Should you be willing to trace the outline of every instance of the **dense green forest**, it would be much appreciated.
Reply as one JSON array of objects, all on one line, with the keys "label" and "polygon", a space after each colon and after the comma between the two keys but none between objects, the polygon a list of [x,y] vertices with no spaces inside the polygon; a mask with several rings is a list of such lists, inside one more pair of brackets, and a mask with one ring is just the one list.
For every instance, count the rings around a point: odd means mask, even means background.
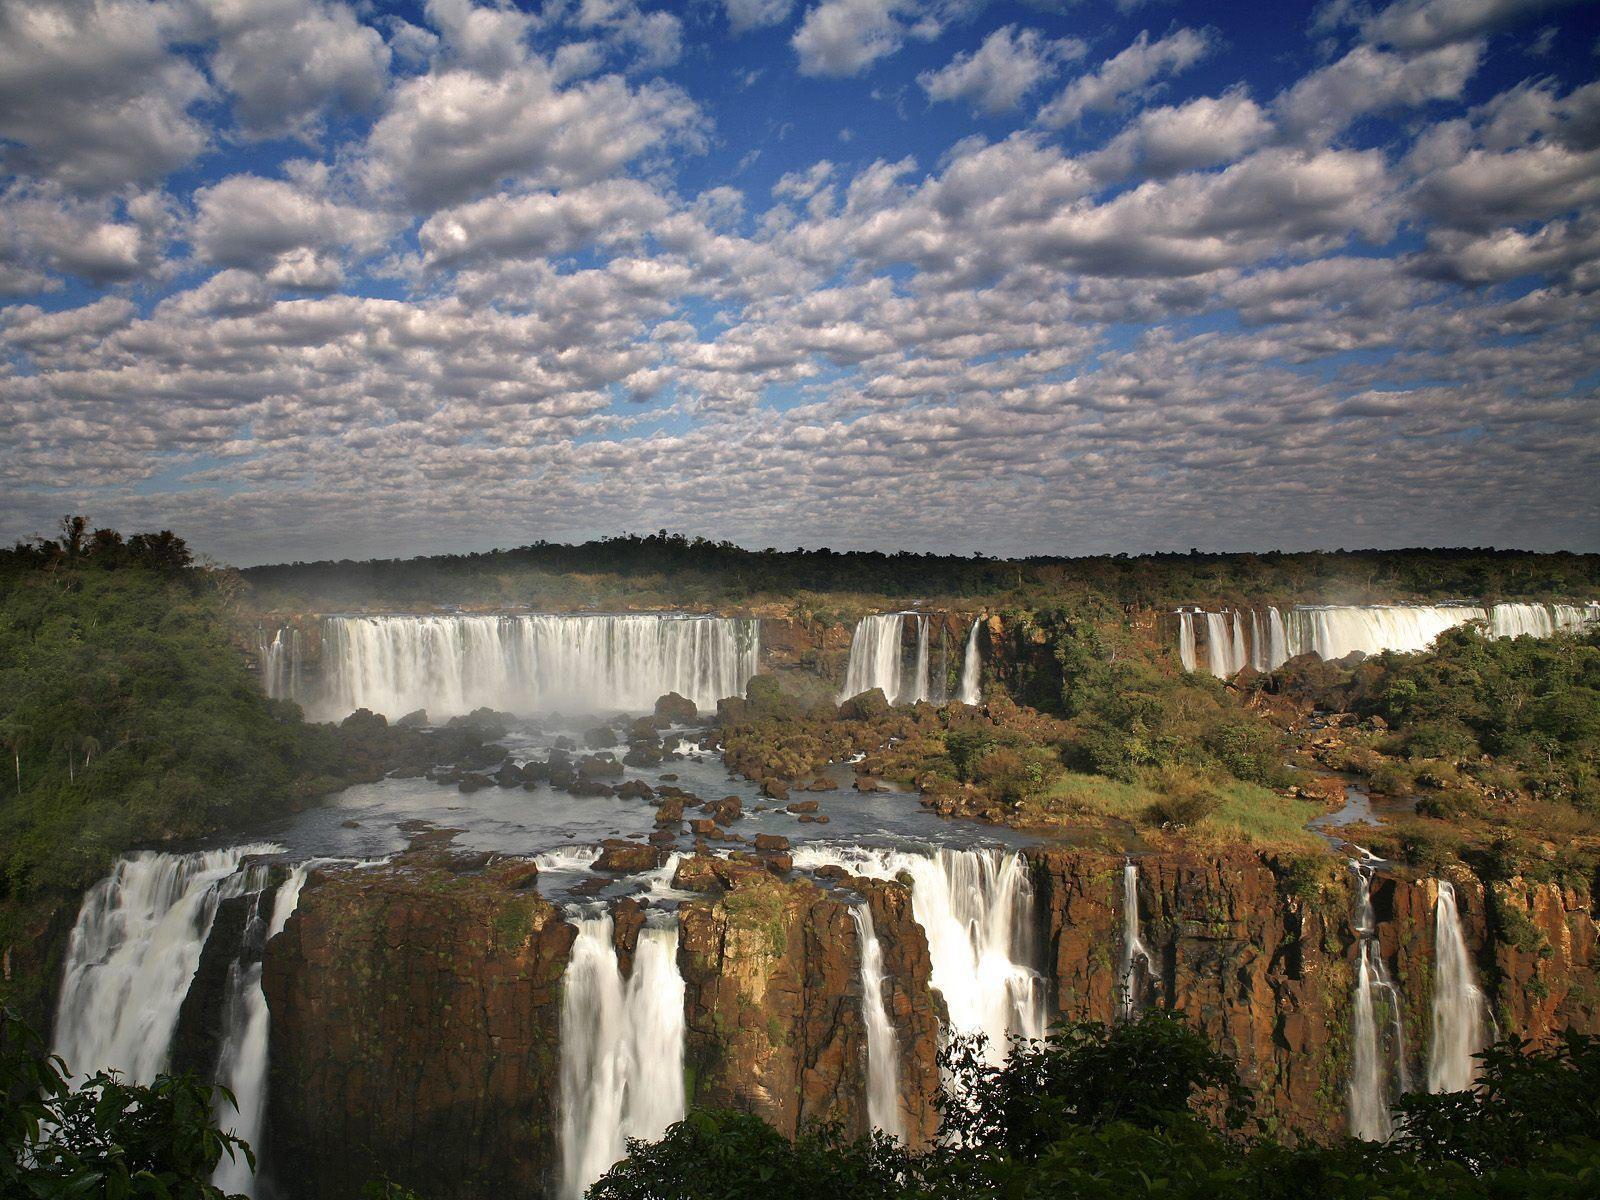
[{"label": "dense green forest", "polygon": [[326,609],[464,604],[524,604],[572,607],[619,605],[731,605],[798,598],[804,593],[1005,602],[1031,608],[1088,589],[1119,604],[1150,606],[1230,602],[1351,602],[1431,598],[1510,599],[1590,599],[1600,594],[1600,555],[1469,549],[1418,549],[1283,553],[1202,553],[1018,559],[828,550],[756,550],[661,531],[568,545],[540,541],[514,549],[398,560],[298,562],[243,570],[263,609]]}]

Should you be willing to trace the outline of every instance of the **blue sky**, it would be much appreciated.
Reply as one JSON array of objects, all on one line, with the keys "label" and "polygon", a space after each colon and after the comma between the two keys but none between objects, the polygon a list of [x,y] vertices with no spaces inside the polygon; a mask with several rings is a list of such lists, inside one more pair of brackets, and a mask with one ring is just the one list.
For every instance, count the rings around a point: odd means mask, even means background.
[{"label": "blue sky", "polygon": [[743,543],[1029,553],[1436,544],[1600,549],[1597,268],[1600,252],[1600,23],[1595,5],[1543,0],[1197,4],[1166,0],[985,3],[980,0],[571,0],[542,4],[347,4],[332,0],[0,0],[0,536],[46,531],[68,510],[128,528],[168,525],[226,562],[424,553],[667,527]]}]

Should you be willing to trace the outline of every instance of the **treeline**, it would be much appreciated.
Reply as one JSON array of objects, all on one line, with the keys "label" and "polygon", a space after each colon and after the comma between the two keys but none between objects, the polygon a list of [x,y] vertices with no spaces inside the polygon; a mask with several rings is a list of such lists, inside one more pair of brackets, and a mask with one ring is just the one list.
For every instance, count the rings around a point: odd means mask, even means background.
[{"label": "treeline", "polygon": [[1600,594],[1600,555],[1468,548],[1244,553],[1201,553],[1007,559],[864,551],[743,549],[731,543],[659,531],[570,545],[543,541],[511,549],[407,559],[299,562],[243,570],[263,607],[312,608],[454,604],[592,604],[621,603],[732,604],[809,592],[850,593],[899,600],[938,598],[991,601],[1004,595],[1019,603],[1087,588],[1119,604],[1170,607],[1178,604],[1348,602],[1436,598],[1505,599],[1588,599]]}]

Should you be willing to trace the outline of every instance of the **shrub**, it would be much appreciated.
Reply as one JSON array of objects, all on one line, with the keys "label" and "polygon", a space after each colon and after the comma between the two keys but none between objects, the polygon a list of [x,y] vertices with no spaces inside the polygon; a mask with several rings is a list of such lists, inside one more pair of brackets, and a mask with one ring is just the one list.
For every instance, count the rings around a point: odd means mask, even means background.
[{"label": "shrub", "polygon": [[1165,767],[1146,773],[1142,782],[1160,795],[1151,806],[1151,820],[1164,828],[1187,828],[1198,824],[1220,807],[1222,799],[1213,783],[1195,771],[1180,767]]}]

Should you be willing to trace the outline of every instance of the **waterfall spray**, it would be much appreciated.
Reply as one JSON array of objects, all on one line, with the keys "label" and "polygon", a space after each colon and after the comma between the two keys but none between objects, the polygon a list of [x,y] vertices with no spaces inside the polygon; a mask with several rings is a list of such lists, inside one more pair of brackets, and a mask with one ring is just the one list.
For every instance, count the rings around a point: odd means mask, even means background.
[{"label": "waterfall spray", "polygon": [[964,704],[975,706],[981,703],[980,686],[981,665],[978,639],[982,617],[974,619],[965,646],[957,699]]},{"label": "waterfall spray", "polygon": [[1131,1019],[1139,1008],[1141,984],[1150,976],[1151,954],[1141,939],[1137,893],[1138,868],[1130,859],[1124,863],[1122,888],[1123,894],[1122,957],[1119,975],[1120,1007],[1124,1019]]},{"label": "waterfall spray", "polygon": [[873,1127],[895,1137],[903,1136],[899,1092],[899,1058],[896,1032],[888,1017],[883,997],[884,976],[881,945],[877,937],[870,908],[864,903],[852,907],[851,915],[857,931],[860,946],[863,1018],[866,1029],[868,1066],[867,1079],[868,1116]]},{"label": "waterfall spray", "polygon": [[1399,989],[1387,971],[1376,936],[1376,921],[1370,897],[1371,867],[1352,861],[1357,880],[1357,902],[1350,922],[1358,937],[1356,976],[1352,1000],[1352,1054],[1348,1092],[1350,1130],[1354,1137],[1372,1141],[1386,1141],[1394,1131],[1389,1102],[1396,1082],[1402,1092],[1410,1088],[1404,1041]]}]

